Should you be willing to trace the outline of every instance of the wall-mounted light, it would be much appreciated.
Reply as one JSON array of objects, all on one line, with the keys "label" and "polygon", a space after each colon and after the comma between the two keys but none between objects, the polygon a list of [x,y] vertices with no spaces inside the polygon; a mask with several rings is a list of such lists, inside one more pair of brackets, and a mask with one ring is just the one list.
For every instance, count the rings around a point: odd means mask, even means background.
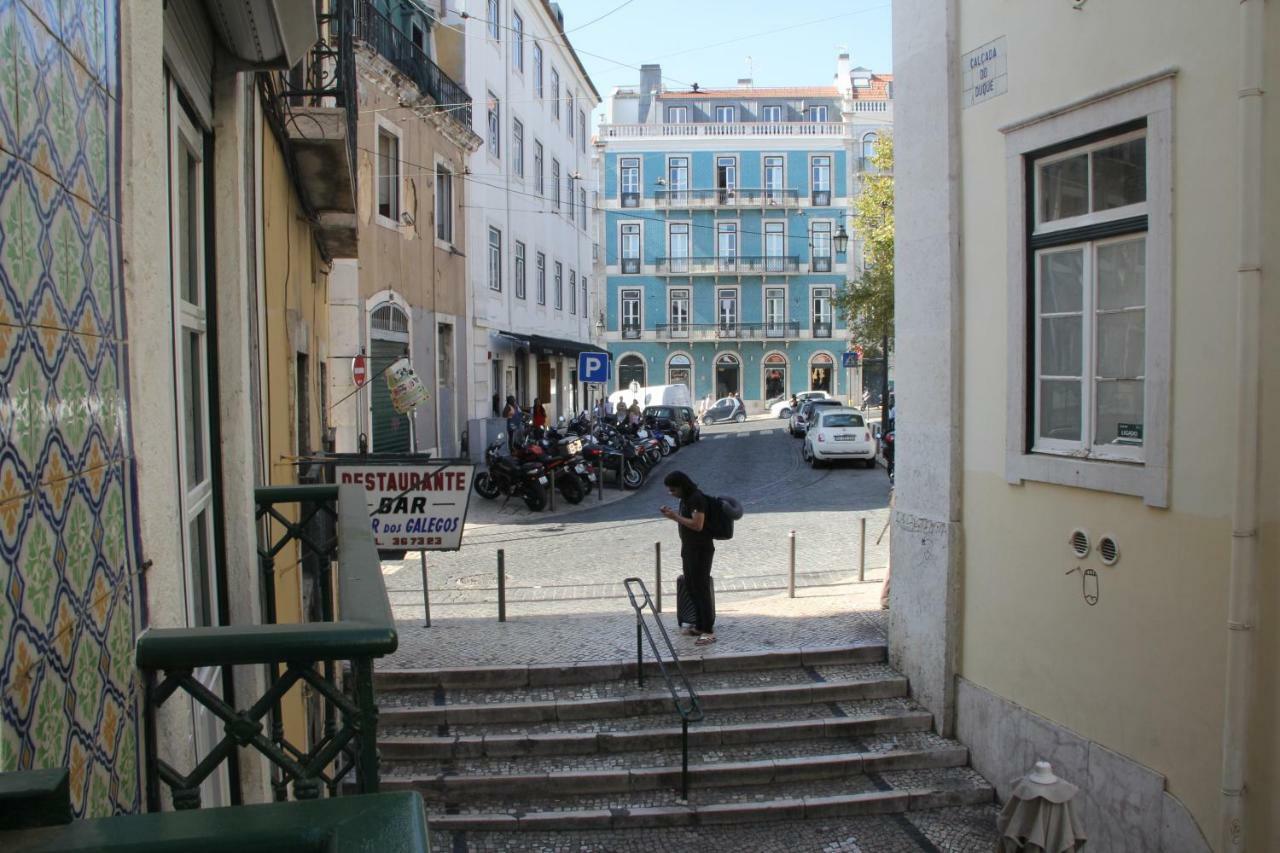
[{"label": "wall-mounted light", "polygon": [[600,311],[595,326],[596,332],[598,336],[603,336],[605,329],[605,320],[603,311]]},{"label": "wall-mounted light", "polygon": [[843,224],[841,224],[833,239],[834,247],[837,253],[845,253],[848,247],[849,236]]}]

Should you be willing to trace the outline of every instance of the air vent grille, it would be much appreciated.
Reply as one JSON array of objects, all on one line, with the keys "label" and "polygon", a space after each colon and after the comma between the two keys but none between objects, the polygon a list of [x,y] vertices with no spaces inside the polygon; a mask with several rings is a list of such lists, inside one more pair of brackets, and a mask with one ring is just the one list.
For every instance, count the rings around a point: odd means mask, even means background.
[{"label": "air vent grille", "polygon": [[1119,550],[1118,545],[1112,536],[1103,536],[1099,542],[1099,554],[1100,558],[1104,564],[1110,566],[1115,564],[1119,558]]},{"label": "air vent grille", "polygon": [[1072,532],[1069,541],[1071,549],[1076,557],[1082,559],[1088,556],[1090,549],[1090,541],[1087,532],[1078,529]]}]

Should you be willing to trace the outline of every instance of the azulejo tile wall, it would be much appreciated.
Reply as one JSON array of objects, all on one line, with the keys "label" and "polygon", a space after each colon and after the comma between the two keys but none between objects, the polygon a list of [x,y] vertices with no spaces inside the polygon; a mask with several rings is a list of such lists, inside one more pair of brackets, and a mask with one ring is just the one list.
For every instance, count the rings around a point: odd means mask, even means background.
[{"label": "azulejo tile wall", "polygon": [[123,297],[119,260],[118,147],[118,4],[113,0],[0,0],[0,770],[64,766],[70,770],[73,809],[78,816],[100,816],[140,809],[139,687],[132,661],[135,636],[136,566],[128,426]]}]

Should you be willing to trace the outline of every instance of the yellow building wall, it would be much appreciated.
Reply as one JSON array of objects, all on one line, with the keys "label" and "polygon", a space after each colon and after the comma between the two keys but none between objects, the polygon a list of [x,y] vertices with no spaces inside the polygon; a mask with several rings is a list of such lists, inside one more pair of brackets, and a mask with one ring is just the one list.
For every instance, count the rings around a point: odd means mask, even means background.
[{"label": "yellow building wall", "polygon": [[[312,232],[287,173],[282,149],[269,128],[262,129],[263,292],[266,306],[261,331],[265,366],[263,404],[266,408],[264,439],[269,485],[298,483],[297,353],[308,354],[309,448],[319,450],[325,418],[321,406],[321,367],[327,356],[328,311],[327,294],[327,269],[317,251]],[[295,545],[277,556],[275,582],[278,624],[302,622],[302,582],[299,550]],[[287,737],[295,744],[305,744],[305,727],[301,689],[290,691],[282,707]],[[297,512],[283,513],[296,522]],[[278,527],[271,532],[277,536],[282,532]]]},{"label": "yellow building wall", "polygon": [[[463,173],[467,155],[427,120],[412,111],[398,107],[399,99],[362,79],[362,114],[358,132],[358,182],[360,298],[364,299],[391,289],[417,309],[464,318],[467,291],[465,211],[463,204],[467,183]],[[412,216],[412,223],[391,227],[376,215],[375,153],[378,127],[390,128],[399,134],[404,171],[401,182],[401,205]],[[441,157],[453,175],[453,241],[456,253],[435,239],[435,158]]]},{"label": "yellow building wall", "polygon": [[[1007,349],[1004,335],[968,331],[964,338],[964,567],[961,676],[1166,775],[1170,792],[1184,801],[1209,839],[1217,835],[1224,695],[1228,574],[1232,529],[1237,239],[1236,138],[1238,27],[1235,4],[1092,3],[1075,12],[1070,3],[1016,7],[1000,0],[962,2],[959,47],[961,54],[1003,35],[1008,39],[1009,92],[960,114],[963,164],[962,240],[965,330],[984,330],[1006,319],[1006,161],[1002,127],[1170,67],[1177,67],[1174,123],[1174,322],[1171,505],[1167,510],[1147,508],[1141,499],[1043,484],[1008,485],[1004,477]],[[1280,849],[1276,819],[1269,814],[1278,794],[1273,767],[1280,758],[1273,726],[1280,703],[1280,687],[1273,671],[1268,669],[1258,692],[1258,752],[1250,790],[1251,818],[1262,832],[1259,849]],[[1118,538],[1122,558],[1114,568],[1072,558],[1066,540],[1075,527]],[[1264,597],[1274,614],[1277,601],[1275,495],[1271,490],[1263,539]],[[1267,340],[1269,424],[1279,427],[1276,338]],[[1066,574],[1077,565],[1099,571],[1100,599],[1095,607],[1083,601],[1080,574]],[[1278,636],[1274,625],[1263,627],[1259,654],[1274,662]],[[1277,482],[1274,430],[1268,430],[1264,481]],[[1269,199],[1270,234],[1277,234],[1276,192]],[[1273,292],[1264,316],[1279,317]],[[1271,146],[1280,139],[1271,113]],[[1280,13],[1268,9],[1273,34]]]}]

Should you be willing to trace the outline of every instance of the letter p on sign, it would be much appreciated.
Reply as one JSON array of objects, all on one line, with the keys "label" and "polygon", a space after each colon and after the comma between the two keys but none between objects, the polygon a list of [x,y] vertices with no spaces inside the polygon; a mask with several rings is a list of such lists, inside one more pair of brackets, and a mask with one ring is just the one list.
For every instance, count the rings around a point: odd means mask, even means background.
[{"label": "letter p on sign", "polygon": [[579,381],[590,383],[607,383],[609,375],[609,357],[606,353],[592,352],[579,353],[578,374]]}]

